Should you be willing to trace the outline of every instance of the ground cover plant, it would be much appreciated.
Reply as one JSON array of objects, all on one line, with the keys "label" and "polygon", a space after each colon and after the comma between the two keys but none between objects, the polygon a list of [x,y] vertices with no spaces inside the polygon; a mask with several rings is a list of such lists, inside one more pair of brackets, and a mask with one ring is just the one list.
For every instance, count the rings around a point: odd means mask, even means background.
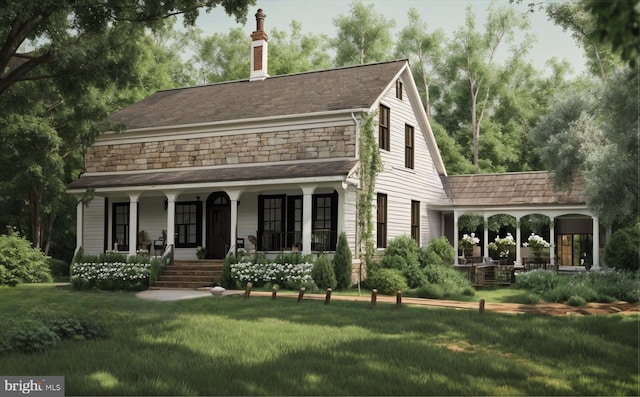
[{"label": "ground cover plant", "polygon": [[137,291],[146,289],[161,271],[160,260],[150,258],[148,254],[142,254],[129,257],[122,253],[109,251],[99,255],[85,255],[81,248],[74,257],[70,272],[70,283],[73,288],[83,290],[91,289],[114,290],[124,290]]},{"label": "ground cover plant", "polygon": [[6,315],[0,326],[0,338],[4,339],[9,331],[30,324],[46,324],[46,319],[62,317],[100,323],[108,337],[100,339],[65,339],[41,352],[29,353],[8,352],[0,356],[0,372],[6,376],[28,374],[65,375],[66,395],[637,395],[639,381],[637,315],[555,317],[535,315],[513,315],[406,306],[398,311],[393,304],[378,304],[373,310],[367,303],[334,301],[327,305],[320,301],[272,300],[267,297],[212,297],[172,302],[147,301],[137,298],[132,292],[86,291],[59,288],[47,284],[0,288],[0,312]]}]

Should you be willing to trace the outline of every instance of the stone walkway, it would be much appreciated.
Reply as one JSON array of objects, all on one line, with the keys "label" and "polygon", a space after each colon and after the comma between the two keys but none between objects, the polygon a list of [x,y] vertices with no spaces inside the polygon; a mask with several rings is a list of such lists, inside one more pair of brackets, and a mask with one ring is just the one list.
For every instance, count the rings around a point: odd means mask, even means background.
[{"label": "stone walkway", "polygon": [[[603,303],[590,303],[582,307],[576,307],[558,303],[541,303],[533,305],[506,303],[497,303],[485,302],[484,311],[515,314],[532,313],[563,316],[570,315],[621,314],[640,314],[640,305],[623,302]],[[137,296],[144,299],[164,301],[168,301],[206,297],[213,297],[209,288],[196,290],[190,289],[158,289],[139,292]],[[409,305],[437,307],[466,310],[479,310],[480,302],[468,302],[402,297],[402,305]],[[331,300],[370,302],[371,296],[356,296],[332,295]],[[396,297],[391,296],[377,295],[377,303],[396,304]],[[304,300],[325,300],[325,294],[304,294]],[[276,299],[285,298],[298,298],[297,293],[279,293]],[[271,297],[271,292],[252,291],[251,296]],[[222,296],[242,295],[244,291],[228,290]]]}]

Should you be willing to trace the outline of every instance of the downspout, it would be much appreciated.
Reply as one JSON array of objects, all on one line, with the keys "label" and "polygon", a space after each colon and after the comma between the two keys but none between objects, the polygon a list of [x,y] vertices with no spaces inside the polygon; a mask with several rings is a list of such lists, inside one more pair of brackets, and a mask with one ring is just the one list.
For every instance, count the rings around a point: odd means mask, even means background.
[{"label": "downspout", "polygon": [[[360,172],[359,174],[358,181],[358,185],[356,188],[356,199],[355,208],[356,212],[355,221],[355,256],[358,260],[359,265],[358,270],[358,295],[361,295],[362,265],[362,259],[360,253],[359,229],[358,224],[359,223],[358,216],[359,213],[358,208],[358,195],[362,188],[362,182]],[[351,116],[354,122],[355,126],[355,155],[359,160],[359,150],[360,124],[359,119],[356,118],[353,112],[351,112]]]}]

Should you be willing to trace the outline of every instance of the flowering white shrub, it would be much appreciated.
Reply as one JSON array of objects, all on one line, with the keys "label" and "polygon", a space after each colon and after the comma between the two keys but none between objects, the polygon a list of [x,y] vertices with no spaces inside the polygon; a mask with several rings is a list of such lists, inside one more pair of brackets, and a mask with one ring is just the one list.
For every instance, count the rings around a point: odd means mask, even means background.
[{"label": "flowering white shrub", "polygon": [[77,263],[72,266],[71,273],[71,283],[74,288],[81,289],[99,288],[100,289],[115,289],[136,290],[144,288],[149,277],[149,270],[152,264],[146,263],[130,263],[116,262],[114,263]]},{"label": "flowering white shrub", "polygon": [[475,237],[475,233],[471,233],[470,235],[468,234],[463,234],[463,236],[459,243],[460,248],[464,250],[464,251],[468,251],[478,244],[479,244],[480,240],[479,238]]},{"label": "flowering white shrub", "polygon": [[298,264],[291,264],[287,263],[283,264],[276,263],[256,264],[249,262],[240,262],[242,263],[231,264],[231,277],[244,283],[251,282],[255,284],[273,283],[276,284],[295,284],[297,285],[312,281],[311,272],[313,268],[313,264],[307,262]]},{"label": "flowering white shrub", "polygon": [[511,233],[507,233],[507,234],[503,239],[497,236],[493,242],[489,244],[489,249],[497,250],[500,257],[508,257],[511,249],[517,245]]},{"label": "flowering white shrub", "polygon": [[529,236],[527,242],[523,243],[523,247],[530,247],[534,250],[539,250],[543,248],[549,248],[550,244],[544,240],[545,239],[540,236],[533,233]]}]

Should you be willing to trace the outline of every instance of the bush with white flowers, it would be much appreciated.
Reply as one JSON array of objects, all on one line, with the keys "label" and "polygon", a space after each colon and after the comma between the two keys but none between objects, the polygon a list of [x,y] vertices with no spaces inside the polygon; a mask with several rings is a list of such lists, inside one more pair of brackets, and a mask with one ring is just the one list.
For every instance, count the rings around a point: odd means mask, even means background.
[{"label": "bush with white flowers", "polygon": [[142,290],[148,288],[149,271],[152,264],[149,263],[102,262],[104,263],[76,263],[72,265],[71,272],[71,284],[74,289],[91,289],[95,288],[109,290]]},{"label": "bush with white flowers", "polygon": [[250,282],[257,287],[269,283],[274,284],[299,286],[313,281],[311,275],[313,264],[306,262],[297,264],[285,263],[261,263],[242,262],[231,264],[231,276],[243,284]]}]

